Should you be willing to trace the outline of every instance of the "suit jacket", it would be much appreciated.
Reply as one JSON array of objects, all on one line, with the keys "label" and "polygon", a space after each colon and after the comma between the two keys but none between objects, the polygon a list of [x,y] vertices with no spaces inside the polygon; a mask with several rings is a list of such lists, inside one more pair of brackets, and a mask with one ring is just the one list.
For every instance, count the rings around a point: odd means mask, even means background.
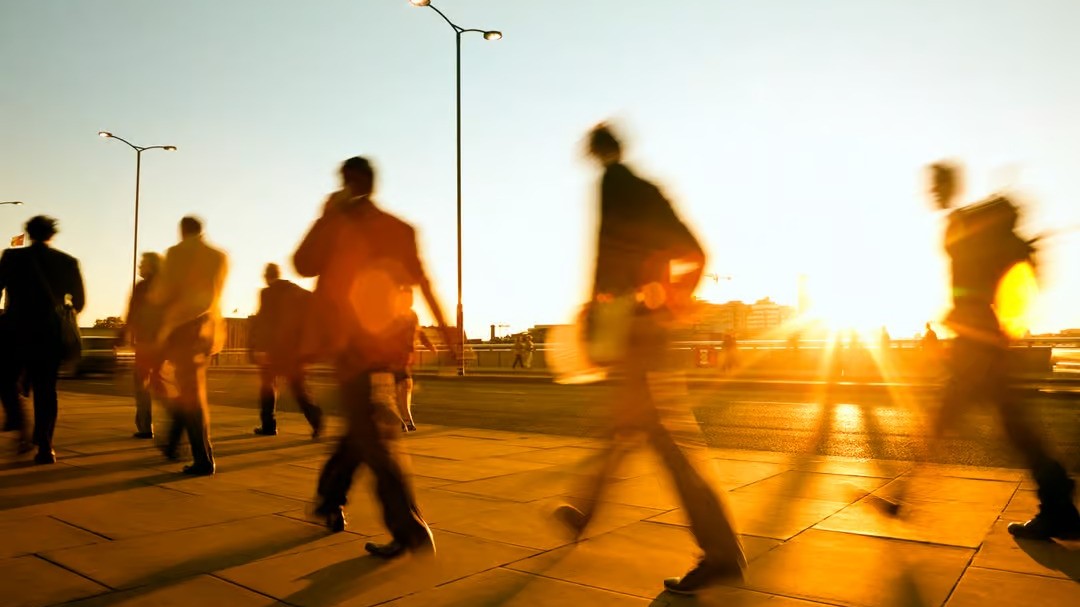
[{"label": "suit jacket", "polygon": [[71,303],[76,311],[81,311],[85,304],[84,286],[77,259],[42,243],[34,243],[30,247],[5,250],[0,258],[0,289],[6,293],[5,312],[2,319],[8,336],[18,342],[20,347],[36,354],[46,354],[51,352],[48,346],[58,342],[55,306],[63,303],[66,296],[70,296]]},{"label": "suit jacket", "polygon": [[162,346],[176,329],[198,319],[207,326],[200,331],[200,338],[209,339],[210,354],[219,352],[224,344],[225,334],[220,306],[220,301],[228,270],[228,259],[225,253],[206,244],[200,236],[189,236],[169,249],[149,295],[149,302],[162,306],[162,317],[157,342]]},{"label": "suit jacket", "polygon": [[300,349],[299,344],[305,320],[308,316],[312,296],[311,292],[288,280],[278,279],[262,290],[260,294],[260,307],[253,321],[251,340],[253,351],[266,353],[272,366],[285,368],[300,363]]},{"label": "suit jacket", "polygon": [[324,215],[316,221],[294,255],[294,264],[299,274],[319,278],[315,289],[314,316],[326,322],[320,332],[329,339],[323,348],[339,357],[339,369],[345,373],[393,367],[402,355],[402,340],[398,337],[399,317],[408,309],[406,291],[416,285],[426,285],[427,279],[418,254],[414,229],[407,223],[383,211],[368,200],[327,204]]},{"label": "suit jacket", "polygon": [[156,280],[156,276],[139,281],[135,286],[130,299],[125,328],[133,345],[138,349],[153,345],[157,338],[161,323],[162,311],[159,305],[152,304],[149,300],[149,295]]}]

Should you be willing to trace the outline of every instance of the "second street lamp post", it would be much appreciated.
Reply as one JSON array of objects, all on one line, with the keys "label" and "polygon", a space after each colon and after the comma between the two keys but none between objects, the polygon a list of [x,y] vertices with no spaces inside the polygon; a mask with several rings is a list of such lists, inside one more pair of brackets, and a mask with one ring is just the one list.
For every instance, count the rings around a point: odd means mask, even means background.
[{"label": "second street lamp post", "polygon": [[138,226],[139,204],[140,176],[141,172],[141,154],[145,151],[155,149],[161,149],[167,151],[176,151],[176,146],[168,145],[146,146],[138,146],[133,144],[126,140],[107,131],[99,131],[98,135],[103,138],[109,138],[119,140],[135,150],[137,155],[134,218],[133,254],[132,277],[132,292],[134,292],[137,277],[138,255]]},{"label": "second street lamp post", "polygon": [[462,286],[462,172],[461,149],[461,38],[464,33],[473,32],[481,34],[485,40],[498,40],[502,38],[501,31],[462,28],[448,19],[445,14],[433,5],[430,0],[409,0],[414,6],[431,8],[451,26],[455,32],[456,44],[456,112],[457,204],[457,297],[456,320],[459,334],[458,375],[465,375],[465,331],[463,321]]}]

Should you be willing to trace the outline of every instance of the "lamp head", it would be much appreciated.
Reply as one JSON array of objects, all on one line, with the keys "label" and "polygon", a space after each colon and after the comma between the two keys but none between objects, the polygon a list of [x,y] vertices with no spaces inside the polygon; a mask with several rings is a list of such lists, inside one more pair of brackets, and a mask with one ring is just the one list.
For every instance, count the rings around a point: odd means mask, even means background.
[{"label": "lamp head", "polygon": [[106,131],[100,131],[99,130],[98,135],[103,138],[109,138],[113,137],[113,133]]},{"label": "lamp head", "polygon": [[178,147],[170,145],[163,146],[164,151],[176,151]]},{"label": "lamp head", "polygon": [[494,31],[485,31],[482,36],[487,40],[500,40],[503,36],[502,32],[492,30]]},{"label": "lamp head", "polygon": [[418,7],[422,7],[427,6],[430,4],[430,0],[409,0],[411,4]]}]

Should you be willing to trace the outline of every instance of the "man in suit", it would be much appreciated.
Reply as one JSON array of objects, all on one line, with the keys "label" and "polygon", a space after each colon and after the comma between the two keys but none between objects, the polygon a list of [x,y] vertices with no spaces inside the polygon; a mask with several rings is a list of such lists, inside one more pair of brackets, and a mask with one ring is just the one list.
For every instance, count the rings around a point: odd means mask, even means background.
[{"label": "man in suit", "polygon": [[[608,445],[582,495],[586,497],[560,507],[555,515],[579,538],[592,519],[602,495],[622,459],[641,438],[652,447],[671,476],[695,538],[704,555],[685,576],[665,579],[666,590],[689,595],[728,578],[739,579],[747,563],[742,548],[717,493],[706,481],[675,438],[683,427],[697,445],[704,443],[692,414],[667,394],[677,387],[668,356],[670,324],[687,308],[706,264],[702,247],[656,186],[634,174],[622,161],[621,144],[605,125],[591,131],[589,153],[604,169],[600,191],[600,222],[594,282],[588,329],[594,343],[616,344],[603,349],[596,347],[589,351],[595,362],[612,366],[620,379],[612,409],[612,424]],[[671,271],[673,261],[683,262],[693,270],[677,276]],[[605,339],[599,334],[609,331],[622,334],[622,339]],[[669,386],[661,383],[664,378],[672,380]],[[620,322],[609,322],[618,314]]]},{"label": "man in suit", "polygon": [[134,348],[135,358],[133,373],[136,408],[135,422],[136,430],[133,436],[139,439],[153,439],[151,387],[160,381],[160,357],[155,345],[161,321],[161,308],[150,303],[148,298],[161,268],[162,258],[158,253],[148,252],[142,255],[138,269],[141,280],[135,285],[129,303],[124,331],[128,340]]},{"label": "man in suit", "polygon": [[58,307],[70,305],[78,312],[85,306],[84,286],[77,259],[50,247],[49,243],[57,231],[55,218],[36,216],[25,225],[32,244],[26,248],[5,250],[0,260],[0,290],[6,291],[6,308],[3,317],[5,359],[0,380],[0,395],[7,417],[5,428],[22,432],[20,451],[29,451],[17,381],[23,372],[33,391],[35,420],[32,440],[39,449],[34,461],[39,464],[55,463],[56,459],[52,445],[58,410],[56,387],[58,371],[64,355],[61,340]]},{"label": "man in suit", "polygon": [[376,490],[392,540],[384,544],[368,543],[364,549],[377,556],[391,559],[407,551],[434,552],[432,533],[421,515],[404,468],[390,447],[402,434],[396,409],[393,371],[404,347],[396,334],[404,294],[418,284],[436,320],[453,352],[454,336],[448,331],[439,305],[431,289],[418,254],[414,228],[376,206],[372,200],[375,172],[366,158],[352,157],[342,165],[343,189],[330,197],[320,216],[295,252],[294,263],[299,275],[320,277],[314,293],[320,316],[329,324],[324,334],[333,338],[322,348],[336,356],[343,411],[349,428],[322,471],[318,484],[319,502],[314,510],[331,530],[343,531],[346,524],[343,507],[357,467],[367,464],[376,477]]},{"label": "man in suit", "polygon": [[281,279],[279,265],[271,263],[266,266],[264,277],[268,286],[261,291],[259,310],[252,323],[252,352],[256,362],[260,367],[260,380],[261,426],[255,429],[255,435],[272,436],[278,434],[275,413],[277,397],[276,381],[278,377],[285,377],[303,414],[311,426],[313,438],[318,438],[322,424],[322,409],[314,404],[305,383],[303,364],[299,345],[304,322],[310,311],[311,293],[290,281]]},{"label": "man in suit", "polygon": [[220,301],[228,269],[228,259],[225,253],[204,243],[201,224],[197,218],[189,216],[180,221],[181,242],[168,249],[161,271],[150,294],[150,303],[161,306],[162,319],[156,344],[165,363],[162,368],[162,374],[172,405],[172,422],[165,450],[166,457],[175,459],[180,437],[186,428],[194,463],[183,468],[184,474],[200,476],[214,474],[215,466],[209,432],[206,374],[211,356],[223,348],[225,336]]}]

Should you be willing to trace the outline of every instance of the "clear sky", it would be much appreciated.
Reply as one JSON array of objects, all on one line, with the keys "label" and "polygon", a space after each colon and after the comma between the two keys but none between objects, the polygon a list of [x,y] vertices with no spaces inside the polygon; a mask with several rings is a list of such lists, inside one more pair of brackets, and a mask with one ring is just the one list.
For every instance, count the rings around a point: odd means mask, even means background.
[{"label": "clear sky", "polygon": [[[945,267],[939,251],[940,222],[923,199],[920,166],[943,156],[966,161],[972,198],[1004,185],[1020,186],[1031,202],[1025,222],[1031,232],[1080,224],[1080,91],[1079,3],[1072,0],[683,0],[668,2],[613,0],[442,0],[436,4],[462,26],[503,30],[505,39],[492,43],[472,34],[463,41],[465,324],[471,336],[486,336],[489,323],[517,328],[566,321],[583,298],[592,264],[597,170],[582,159],[582,136],[598,120],[613,119],[627,134],[630,162],[664,187],[711,251],[710,270],[734,279],[702,288],[706,298],[795,302],[797,276],[806,273],[814,300],[848,322],[911,334],[945,303]],[[417,225],[426,262],[450,315],[455,296],[454,35],[436,13],[401,0],[0,0],[0,200],[25,200],[26,207],[0,206],[0,236],[14,235],[32,214],[47,213],[62,221],[55,245],[80,258],[90,293],[83,323],[122,312],[130,286],[135,156],[125,145],[95,136],[103,128],[141,145],[174,144],[179,151],[143,154],[140,248],[162,250],[176,241],[176,221],[189,212],[205,218],[208,239],[230,252],[233,265],[225,296],[226,314],[254,313],[264,263],[278,261],[291,276],[291,253],[337,181],[336,168],[348,155],[367,154],[378,163],[380,204]],[[1080,232],[1046,241],[1043,319],[1036,328],[1080,327]]]}]

